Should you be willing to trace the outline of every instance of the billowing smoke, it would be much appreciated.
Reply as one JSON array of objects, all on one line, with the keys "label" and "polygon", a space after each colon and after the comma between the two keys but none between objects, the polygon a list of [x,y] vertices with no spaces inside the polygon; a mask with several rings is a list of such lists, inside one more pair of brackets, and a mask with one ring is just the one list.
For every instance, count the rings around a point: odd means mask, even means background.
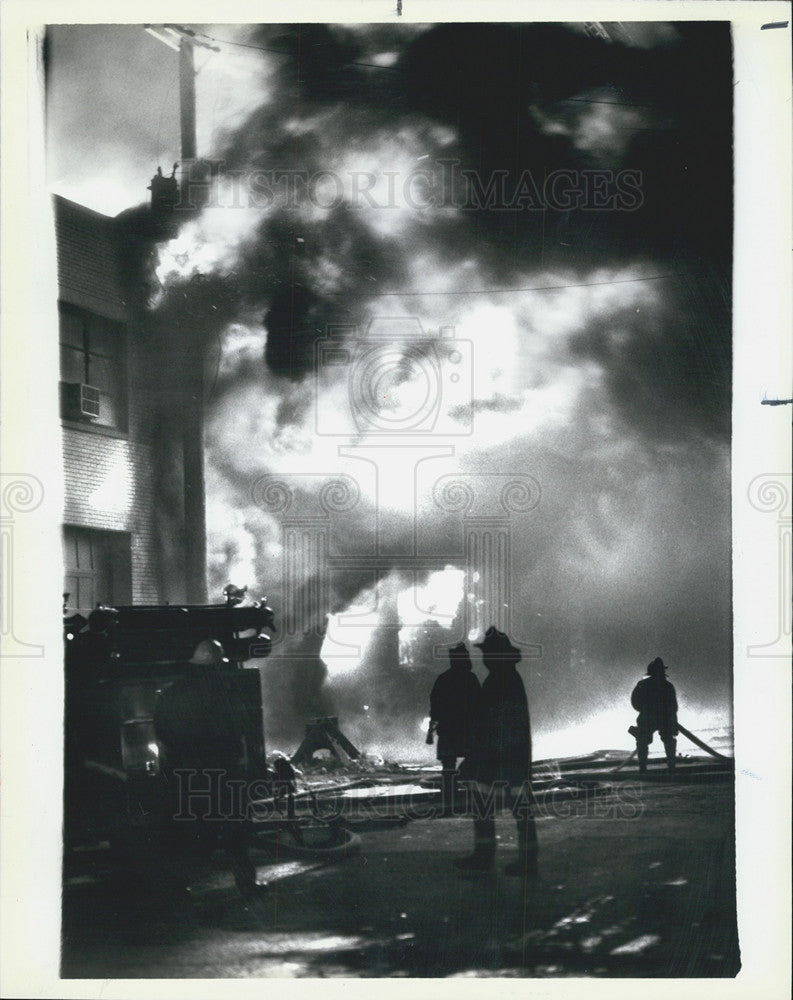
[{"label": "billowing smoke", "polygon": [[[608,41],[576,25],[257,26],[246,39],[261,48],[260,104],[241,126],[222,136],[213,154],[219,166],[209,202],[160,253],[157,322],[201,337],[207,384],[207,483],[212,595],[230,579],[270,598],[283,631],[273,656],[263,667],[272,732],[287,742],[299,736],[306,717],[337,711],[355,739],[387,753],[421,752],[419,726],[444,644],[473,639],[494,619],[507,624],[520,646],[538,739],[612,708],[648,661],[660,653],[675,671],[682,703],[724,719],[729,713],[731,666],[729,509],[731,194],[731,80],[729,28],[715,23],[625,27]],[[488,593],[465,541],[489,519],[504,547],[502,593]],[[367,369],[367,346],[387,322],[390,364]],[[468,484],[477,501],[443,507],[442,481]],[[533,496],[531,502],[504,507],[505,475]]]}]

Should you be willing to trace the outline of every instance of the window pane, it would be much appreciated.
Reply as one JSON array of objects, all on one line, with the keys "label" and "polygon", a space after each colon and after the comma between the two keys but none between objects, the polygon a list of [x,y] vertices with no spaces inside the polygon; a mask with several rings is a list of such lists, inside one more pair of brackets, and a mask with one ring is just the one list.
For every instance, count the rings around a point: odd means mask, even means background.
[{"label": "window pane", "polygon": [[111,394],[117,394],[119,386],[119,372],[117,364],[107,359],[90,355],[88,368],[89,384]]},{"label": "window pane", "polygon": [[60,308],[60,340],[62,344],[81,349],[84,347],[83,328],[83,320],[80,314],[64,308]]},{"label": "window pane", "polygon": [[82,352],[69,347],[62,346],[60,351],[61,359],[61,380],[65,382],[81,383],[85,381],[85,356]]},{"label": "window pane", "polygon": [[94,315],[91,319],[89,330],[89,350],[92,354],[96,354],[112,358],[118,358],[122,355],[124,339],[124,328],[119,324]]},{"label": "window pane", "polygon": [[126,350],[126,329],[124,324],[84,311],[60,306],[61,378],[64,382],[86,383],[100,390],[100,412],[94,423],[126,430]]},{"label": "window pane", "polygon": [[114,427],[120,427],[119,399],[104,392],[100,392],[99,415],[96,422],[103,425]]},{"label": "window pane", "polygon": [[65,528],[63,539],[64,564],[67,571],[75,570],[79,567],[78,556],[77,537],[72,529]]},{"label": "window pane", "polygon": [[90,532],[84,531],[77,534],[77,568],[81,570],[94,570],[95,542]]},{"label": "window pane", "polygon": [[88,576],[84,576],[77,579],[76,608],[86,613],[95,608],[95,601],[94,582],[93,577]]}]

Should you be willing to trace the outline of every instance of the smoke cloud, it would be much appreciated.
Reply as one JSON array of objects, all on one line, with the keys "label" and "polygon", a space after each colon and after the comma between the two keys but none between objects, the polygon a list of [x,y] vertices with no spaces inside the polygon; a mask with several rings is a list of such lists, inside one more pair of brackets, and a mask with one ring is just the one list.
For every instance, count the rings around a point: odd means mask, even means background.
[{"label": "smoke cloud", "polygon": [[[731,354],[731,48],[726,24],[614,27],[610,40],[589,37],[581,26],[499,24],[424,26],[258,25],[245,38],[261,48],[260,102],[239,126],[219,134],[213,156],[218,172],[210,201],[160,253],[155,322],[200,334],[206,359],[208,494],[213,594],[230,578],[268,596],[286,633],[263,668],[272,732],[288,743],[310,715],[337,712],[353,737],[385,752],[422,754],[420,729],[433,676],[445,667],[438,649],[491,624],[479,593],[463,547],[463,512],[438,508],[437,483],[444,475],[479,485],[478,516],[503,515],[498,475],[530,476],[540,489],[533,509],[509,514],[509,617],[512,633],[527,651],[523,664],[538,740],[623,701],[648,661],[661,654],[674,674],[682,704],[722,719],[729,715],[731,671],[729,469]],[[380,425],[360,421],[363,403],[354,379],[375,320],[420,330],[413,339],[391,335],[399,360],[374,385],[384,421],[414,411],[427,378],[442,398],[411,447],[435,446],[439,453],[407,466]],[[305,521],[325,517],[332,573],[306,562],[284,574],[290,550],[285,523],[297,510]],[[436,579],[455,597],[453,608],[405,623],[406,595]],[[360,622],[357,652],[333,658],[334,618],[354,610]],[[330,513],[320,503],[323,487],[340,476],[356,485],[356,504]],[[263,503],[262,483],[279,478],[292,485],[287,514]],[[416,544],[427,563],[406,571],[404,560]],[[286,609],[303,607],[299,628],[289,632]]]}]

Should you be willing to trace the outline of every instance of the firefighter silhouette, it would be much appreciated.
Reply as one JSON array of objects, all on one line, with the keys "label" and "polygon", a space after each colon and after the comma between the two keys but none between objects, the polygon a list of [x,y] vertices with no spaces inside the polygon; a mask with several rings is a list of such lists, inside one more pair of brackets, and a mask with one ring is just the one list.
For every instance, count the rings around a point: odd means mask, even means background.
[{"label": "firefighter silhouette", "polygon": [[675,689],[665,676],[667,668],[660,656],[649,664],[646,675],[637,683],[631,695],[632,706],[638,712],[637,723],[628,730],[636,740],[639,769],[643,774],[647,768],[648,750],[653,738],[654,732],[658,732],[665,749],[667,764],[670,772],[674,772],[676,756],[676,737],[678,733],[677,712],[678,708]]},{"label": "firefighter silhouette", "polygon": [[449,650],[450,667],[436,678],[430,696],[430,735],[433,730],[437,733],[436,755],[442,766],[443,811],[451,812],[454,800],[455,780],[458,758],[464,758],[471,752],[474,727],[480,698],[480,683],[472,671],[472,663],[466,646],[461,642]]},{"label": "firefighter silhouette", "polygon": [[[506,634],[490,626],[482,643],[475,644],[482,650],[483,661],[489,673],[482,685],[480,703],[474,734],[472,751],[461,768],[461,777],[473,782],[489,794],[497,786],[507,791],[517,824],[519,858],[505,866],[505,873],[526,878],[536,875],[538,845],[535,823],[529,807],[532,749],[528,704],[524,686],[516,667],[521,658],[521,651],[513,645]],[[474,852],[454,863],[463,871],[483,871],[493,868],[496,848],[495,799],[491,793],[484,800],[488,807],[474,818]]]}]

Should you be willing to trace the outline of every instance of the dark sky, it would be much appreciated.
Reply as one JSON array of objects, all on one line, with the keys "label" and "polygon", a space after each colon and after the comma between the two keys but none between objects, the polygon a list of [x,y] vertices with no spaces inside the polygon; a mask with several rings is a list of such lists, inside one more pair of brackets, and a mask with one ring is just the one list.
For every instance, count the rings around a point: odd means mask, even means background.
[{"label": "dark sky", "polygon": [[[601,32],[552,24],[196,26],[198,32],[250,46],[197,52],[199,148],[218,163],[214,205],[189,222],[162,255],[153,321],[200,304],[208,371],[207,482],[214,592],[231,578],[285,608],[294,596],[283,593],[281,526],[253,488],[263,474],[288,476],[308,518],[329,478],[342,472],[358,484],[358,506],[332,520],[331,547],[337,556],[365,552],[377,528],[392,554],[411,539],[415,504],[421,544],[439,558],[418,576],[425,616],[448,627],[431,629],[406,617],[412,580],[386,559],[379,580],[359,566],[317,588],[311,566],[301,570],[299,590],[314,625],[353,606],[360,616],[360,657],[320,639],[291,639],[265,668],[274,703],[295,728],[307,713],[336,709],[359,740],[404,754],[417,741],[431,677],[444,666],[431,658],[432,646],[489,624],[455,542],[460,518],[441,516],[432,502],[434,481],[445,474],[476,485],[487,517],[499,512],[499,475],[532,476],[540,503],[511,520],[509,585],[512,632],[543,651],[522,664],[540,753],[626,744],[630,687],[656,654],[668,661],[689,729],[729,718],[731,681],[730,484],[732,109],[731,43],[727,24],[604,25]],[[155,166],[178,160],[175,55],[135,27],[55,29],[50,48],[50,177],[65,194],[113,212],[140,200]],[[411,467],[395,440],[356,425],[349,392],[362,339],[346,336],[349,364],[316,367],[316,345],[331,324],[366,325],[386,318],[400,359],[381,386],[388,416],[407,412],[423,390],[404,333],[418,322],[441,387],[440,420],[419,442],[452,453]],[[463,381],[452,384],[453,350],[437,340],[442,327],[453,327],[462,348]],[[147,83],[134,105],[124,95],[143,77]],[[329,636],[350,636],[334,619]]]}]

